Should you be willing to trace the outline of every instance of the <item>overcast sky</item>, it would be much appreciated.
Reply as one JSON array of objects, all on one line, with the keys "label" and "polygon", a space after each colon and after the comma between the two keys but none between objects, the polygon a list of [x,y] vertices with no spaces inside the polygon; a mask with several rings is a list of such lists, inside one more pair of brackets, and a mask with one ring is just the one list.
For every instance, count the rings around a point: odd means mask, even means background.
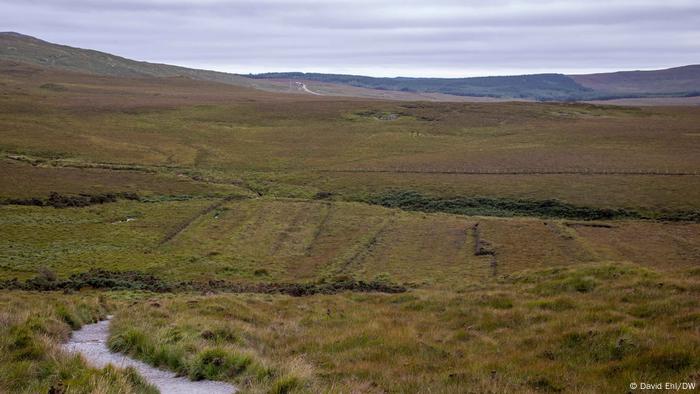
[{"label": "overcast sky", "polygon": [[53,42],[104,51],[135,59],[242,73],[276,71],[294,71],[348,73],[384,76],[462,76],[516,74],[544,72],[578,73],[634,69],[650,69],[700,63],[700,0],[388,0],[234,0],[173,0],[0,0],[0,31],[15,31]]}]

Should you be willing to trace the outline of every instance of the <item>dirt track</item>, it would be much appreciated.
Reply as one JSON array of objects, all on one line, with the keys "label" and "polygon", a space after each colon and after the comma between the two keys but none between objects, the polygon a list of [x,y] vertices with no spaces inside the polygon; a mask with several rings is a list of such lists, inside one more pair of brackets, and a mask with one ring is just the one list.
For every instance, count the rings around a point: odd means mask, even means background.
[{"label": "dirt track", "polygon": [[177,377],[175,373],[158,369],[124,355],[110,352],[106,344],[109,333],[109,319],[93,324],[85,325],[79,330],[74,332],[68,343],[62,345],[63,349],[72,353],[80,353],[89,364],[98,368],[102,368],[110,364],[121,368],[132,367],[148,382],[159,389],[162,394],[228,394],[237,392],[236,387],[227,383],[211,381],[191,381],[184,377]]}]

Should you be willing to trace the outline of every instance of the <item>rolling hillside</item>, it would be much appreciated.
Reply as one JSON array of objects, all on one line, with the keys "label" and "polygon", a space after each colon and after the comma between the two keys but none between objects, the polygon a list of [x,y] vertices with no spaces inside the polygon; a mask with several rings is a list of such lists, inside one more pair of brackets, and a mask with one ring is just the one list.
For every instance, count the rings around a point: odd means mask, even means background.
[{"label": "rolling hillside", "polygon": [[374,89],[411,92],[436,93],[464,96],[549,100],[565,100],[589,98],[597,96],[594,91],[580,85],[570,78],[561,74],[547,74],[512,76],[461,78],[409,78],[405,77],[389,78],[380,78],[352,75],[305,73],[289,72],[291,73],[270,73],[254,75],[250,77],[261,79],[293,79],[341,84]]},{"label": "rolling hillside", "polygon": [[632,98],[673,97],[696,97],[700,91],[700,66],[693,65],[664,70],[644,71],[623,71],[611,73],[580,75],[546,74],[461,78],[378,78],[365,76],[290,72],[286,73],[270,73],[251,75],[252,78],[265,79],[290,79],[349,85],[366,88],[421,93],[439,93],[462,96],[488,97],[522,99],[534,99],[544,101],[578,101]]},{"label": "rolling hillside", "polygon": [[1,32],[0,37],[0,59],[20,62],[43,67],[99,75],[121,77],[186,77],[197,80],[222,83],[241,86],[276,90],[275,82],[257,81],[239,75],[214,71],[193,69],[171,65],[137,61],[103,52],[50,43],[33,37],[13,32]]},{"label": "rolling hillside", "polygon": [[[576,101],[633,98],[660,98],[697,96],[700,91],[700,66],[688,66],[656,71],[637,71],[582,75],[547,74],[462,78],[377,78],[368,76],[289,72],[242,75],[132,60],[103,52],[50,43],[33,37],[13,32],[0,33],[0,61],[18,62],[44,68],[106,76],[138,78],[156,77],[161,78],[184,77],[199,81],[214,82],[269,91],[399,100],[448,101],[523,100],[558,101]],[[311,90],[304,90],[305,85],[290,84],[290,80],[305,81]]]},{"label": "rolling hillside", "polygon": [[570,77],[579,84],[587,88],[602,92],[607,92],[618,95],[648,95],[652,94],[665,95],[700,95],[700,64],[660,70],[644,71],[630,71],[581,75],[571,75]]}]

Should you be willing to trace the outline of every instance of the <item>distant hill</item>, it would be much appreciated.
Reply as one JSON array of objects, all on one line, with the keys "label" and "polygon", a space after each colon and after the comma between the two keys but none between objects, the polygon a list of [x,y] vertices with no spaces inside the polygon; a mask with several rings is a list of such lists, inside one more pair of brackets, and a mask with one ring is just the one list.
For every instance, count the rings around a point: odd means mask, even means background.
[{"label": "distant hill", "polygon": [[56,44],[18,33],[5,32],[0,34],[0,60],[13,61],[49,68],[99,75],[123,77],[184,77],[196,80],[222,83],[271,91],[301,93],[287,80],[296,80],[316,83],[315,88],[325,95],[332,95],[395,99],[455,101],[471,100],[477,98],[500,99],[518,99],[552,101],[575,101],[657,97],[659,98],[700,96],[700,64],[655,71],[628,71],[583,75],[545,74],[460,78],[381,78],[353,75],[288,72],[242,75],[132,60],[108,53]]},{"label": "distant hill", "polygon": [[463,96],[498,97],[520,98],[542,100],[575,101],[632,98],[661,97],[687,97],[700,95],[700,64],[663,70],[647,71],[628,71],[583,75],[548,74],[460,78],[378,78],[364,76],[291,72],[250,75],[251,78],[266,79],[291,79],[341,84],[376,89],[428,93],[440,93]]},{"label": "distant hill", "polygon": [[461,78],[411,78],[407,77],[387,78],[381,78],[351,75],[288,72],[286,73],[270,73],[250,75],[251,78],[266,79],[293,79],[341,84],[373,89],[428,93],[439,93],[462,96],[490,97],[547,100],[568,100],[572,98],[581,98],[592,97],[596,94],[592,89],[582,86],[568,76],[561,74],[547,74]]},{"label": "distant hill", "polygon": [[184,76],[192,79],[258,88],[273,87],[271,83],[262,83],[240,75],[206,70],[202,70],[170,65],[137,61],[103,52],[50,43],[33,37],[13,32],[0,32],[0,59],[15,61],[46,67],[91,74],[122,77],[169,77]]},{"label": "distant hill", "polygon": [[599,92],[606,92],[615,95],[627,95],[631,96],[638,95],[644,96],[655,95],[667,96],[671,95],[700,95],[700,64],[659,70],[647,71],[627,71],[581,75],[570,75],[572,79],[581,85]]}]

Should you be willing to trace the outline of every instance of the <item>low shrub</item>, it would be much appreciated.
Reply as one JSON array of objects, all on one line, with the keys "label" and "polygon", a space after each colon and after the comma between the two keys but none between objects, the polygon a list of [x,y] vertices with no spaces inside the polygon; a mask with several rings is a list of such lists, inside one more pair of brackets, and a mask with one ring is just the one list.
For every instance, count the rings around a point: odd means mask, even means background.
[{"label": "low shrub", "polygon": [[479,300],[479,304],[483,306],[492,308],[497,309],[509,309],[513,308],[513,301],[509,297],[502,295],[497,295],[493,296],[486,296]]},{"label": "low shrub", "polygon": [[286,394],[291,392],[295,389],[301,387],[303,383],[300,378],[294,375],[288,374],[276,379],[273,384],[269,391],[270,394]]},{"label": "low shrub", "polygon": [[0,204],[7,205],[47,206],[58,208],[67,208],[84,207],[92,205],[116,202],[120,198],[130,200],[140,200],[140,197],[135,193],[130,192],[114,193],[92,194],[64,195],[56,192],[51,192],[47,198],[38,198],[36,197],[21,199],[14,198],[1,200]]},{"label": "low shrub", "polygon": [[667,221],[685,221],[700,222],[700,211],[693,210],[687,211],[661,212],[642,213],[634,210],[619,208],[615,209],[579,206],[555,200],[529,200],[505,198],[475,197],[432,197],[424,195],[418,192],[410,191],[394,191],[366,198],[363,202],[380,205],[391,208],[399,208],[404,210],[428,212],[440,212],[476,216],[532,216],[546,218],[556,218],[582,220],[649,219]]},{"label": "low shrub", "polygon": [[138,290],[158,292],[194,291],[202,292],[217,291],[241,293],[284,294],[298,297],[319,294],[335,294],[346,291],[365,292],[402,293],[407,290],[404,286],[384,281],[365,281],[348,278],[340,278],[331,282],[303,283],[239,283],[220,280],[210,280],[205,282],[191,281],[185,281],[167,282],[153,275],[137,271],[111,271],[99,269],[94,269],[86,272],[75,274],[66,279],[49,281],[42,275],[22,282],[15,279],[0,281],[0,289],[51,291],[58,290],[78,290],[82,288],[107,289],[112,290]]},{"label": "low shrub", "polygon": [[576,308],[573,301],[567,298],[557,298],[552,300],[539,300],[531,304],[540,309],[554,311],[559,312]]},{"label": "low shrub", "polygon": [[465,197],[443,198],[425,196],[415,191],[398,191],[387,193],[369,198],[367,202],[393,208],[400,208],[406,210],[429,212],[440,212],[469,215],[502,216],[534,216],[550,218],[560,218],[584,220],[622,219],[642,217],[639,213],[629,210],[586,207],[577,206],[555,200],[526,200],[502,198],[472,197]]}]

